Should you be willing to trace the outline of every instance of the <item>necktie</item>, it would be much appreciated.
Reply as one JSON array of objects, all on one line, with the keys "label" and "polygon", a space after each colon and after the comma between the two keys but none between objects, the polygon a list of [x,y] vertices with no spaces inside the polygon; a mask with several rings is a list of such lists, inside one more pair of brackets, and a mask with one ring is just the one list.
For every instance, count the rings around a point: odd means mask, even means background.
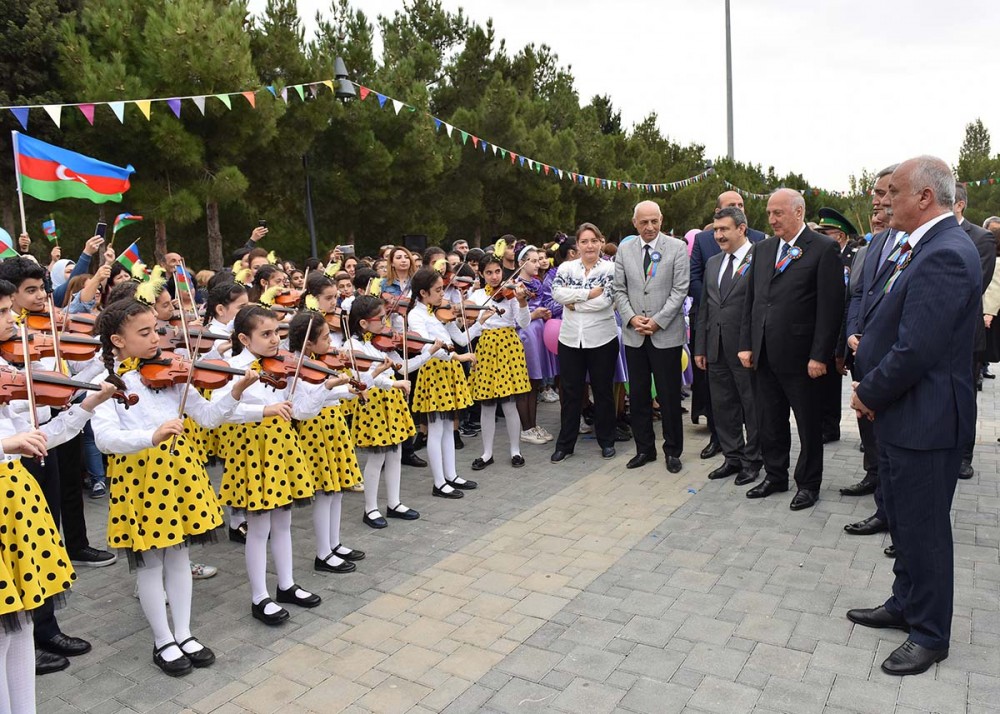
[{"label": "necktie", "polygon": [[787,241],[782,241],[782,244],[777,263],[780,263],[787,255],[790,249],[790,245]]},{"label": "necktie", "polygon": [[899,232],[894,235],[892,240],[887,240],[882,252],[880,266],[882,268],[894,251],[908,238],[908,234],[904,232]]},{"label": "necktie", "polygon": [[720,283],[720,292],[722,296],[726,296],[731,288],[734,281],[735,254],[730,254],[724,265]]},{"label": "necktie", "polygon": [[652,262],[651,253],[651,249],[650,245],[644,245],[644,254],[643,263],[644,275],[649,275],[650,267]]}]

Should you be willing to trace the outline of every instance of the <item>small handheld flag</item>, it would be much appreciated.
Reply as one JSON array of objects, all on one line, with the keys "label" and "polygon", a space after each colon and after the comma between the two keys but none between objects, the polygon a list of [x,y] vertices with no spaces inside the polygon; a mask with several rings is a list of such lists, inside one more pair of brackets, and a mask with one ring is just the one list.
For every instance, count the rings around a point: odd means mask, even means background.
[{"label": "small handheld flag", "polygon": [[122,200],[122,194],[130,188],[130,177],[135,169],[130,165],[123,168],[14,132],[16,168],[22,192],[42,201],[52,201],[64,198],[81,198],[97,203]]},{"label": "small handheld flag", "polygon": [[121,255],[118,256],[116,260],[121,263],[131,272],[133,267],[140,259],[137,243],[133,242]]},{"label": "small handheld flag", "polygon": [[115,236],[120,229],[126,226],[143,220],[143,216],[134,215],[128,212],[117,215],[113,224],[113,236]]},{"label": "small handheld flag", "polygon": [[187,293],[191,293],[191,286],[185,270],[180,266],[175,266],[175,276],[177,283],[178,290]]},{"label": "small handheld flag", "polygon": [[13,240],[7,231],[1,228],[0,229],[0,259],[4,259],[18,256],[17,252],[13,247]]},{"label": "small handheld flag", "polygon": [[54,218],[52,218],[42,223],[42,227],[43,233],[50,242],[54,242],[58,241],[59,235]]}]

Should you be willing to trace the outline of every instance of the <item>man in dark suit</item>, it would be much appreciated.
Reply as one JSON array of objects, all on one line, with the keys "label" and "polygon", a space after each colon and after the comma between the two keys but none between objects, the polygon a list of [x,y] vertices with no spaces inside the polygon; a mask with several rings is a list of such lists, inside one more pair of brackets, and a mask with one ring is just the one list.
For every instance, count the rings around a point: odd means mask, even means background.
[{"label": "man in dark suit", "polygon": [[[689,294],[693,300],[689,316],[691,327],[690,343],[694,344],[697,338],[698,311],[702,296],[705,265],[710,258],[719,254],[721,250],[715,239],[714,226],[696,234],[690,257],[690,273]],[[711,434],[710,443],[701,451],[701,458],[706,459],[717,455],[721,450],[714,423],[709,387],[706,375],[695,369],[692,385],[691,416],[693,422],[698,423],[699,414],[705,414]],[[723,208],[735,207],[744,212],[744,203],[742,195],[735,191],[725,191],[717,197],[716,214]],[[766,234],[748,227],[746,235],[752,244],[766,239]]]},{"label": "man in dark suit", "polygon": [[884,204],[891,217],[891,226],[908,234],[893,252],[893,265],[881,285],[873,284],[869,303],[861,317],[863,329],[855,360],[862,379],[855,387],[851,405],[859,415],[873,419],[880,447],[879,475],[890,529],[897,552],[891,596],[880,607],[849,610],[846,617],[862,626],[908,630],[908,639],[881,664],[884,672],[895,675],[920,674],[948,656],[953,607],[954,564],[950,511],[964,447],[973,431],[975,393],[970,365],[981,296],[981,267],[976,250],[952,215],[955,182],[949,166],[935,157],[920,157],[902,163],[893,174]]},{"label": "man in dark suit", "polygon": [[[968,196],[966,187],[959,183],[956,187],[954,210],[956,219],[973,243],[979,255],[982,269],[982,285],[981,292],[985,293],[992,280],[996,264],[996,240],[991,232],[972,223],[963,217],[968,204]],[[972,367],[977,391],[982,389],[982,367],[986,360],[986,334],[985,323],[979,319],[976,328],[974,358]],[[975,430],[971,439],[964,449],[959,478],[970,479],[975,475],[972,463],[975,439]],[[978,315],[983,313],[980,305]]]},{"label": "man in dark suit", "polygon": [[741,209],[728,207],[717,211],[714,224],[717,243],[723,251],[708,260],[705,270],[705,283],[698,312],[697,337],[694,348],[694,361],[697,368],[707,373],[717,434],[725,459],[723,465],[711,472],[707,478],[714,480],[736,475],[735,485],[745,485],[756,480],[761,464],[757,424],[750,371],[741,364],[737,355],[747,283],[746,275],[752,260],[751,244],[747,239],[746,217]]},{"label": "man in dark suit", "polygon": [[767,206],[769,222],[775,235],[755,246],[750,270],[738,354],[743,366],[754,369],[753,380],[766,479],[746,493],[748,498],[760,498],[788,490],[791,439],[789,421],[789,407],[794,413],[801,447],[794,474],[798,490],[790,504],[792,511],[812,507],[818,499],[823,469],[823,445],[820,377],[826,374],[828,362],[833,358],[843,313],[844,292],[843,270],[836,242],[807,228],[804,222],[805,201],[797,191],[782,188],[772,193]]}]

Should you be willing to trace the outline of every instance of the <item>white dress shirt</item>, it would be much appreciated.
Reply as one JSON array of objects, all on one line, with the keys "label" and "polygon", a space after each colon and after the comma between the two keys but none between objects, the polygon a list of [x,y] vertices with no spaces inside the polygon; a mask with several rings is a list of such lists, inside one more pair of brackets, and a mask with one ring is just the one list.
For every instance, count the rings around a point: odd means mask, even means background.
[{"label": "white dress shirt", "polygon": [[[618,326],[614,316],[613,299],[614,261],[599,260],[595,266],[587,272],[580,258],[560,264],[552,285],[552,298],[567,307],[563,313],[559,336],[559,342],[569,347],[582,348],[600,347],[618,337]],[[593,299],[587,297],[594,287],[603,287],[603,292]]]},{"label": "white dress shirt", "polygon": [[911,249],[915,248],[920,239],[935,225],[946,218],[955,215],[950,210],[926,222],[913,231],[908,238],[907,241]]},{"label": "white dress shirt", "polygon": [[[791,240],[787,241],[790,250],[795,244],[797,240],[805,230],[806,226],[804,223],[801,228]],[[782,249],[782,245],[779,245],[775,261],[775,266],[776,268],[779,261],[780,263]],[[778,239],[781,241],[784,243],[783,239]]]},{"label": "white dress shirt", "polygon": [[726,270],[730,270],[735,278],[735,271],[743,262],[746,256],[749,252],[752,246],[749,240],[746,240],[743,245],[732,254],[736,258],[731,261],[728,254],[724,256],[722,266],[719,272],[717,284],[720,288],[723,275]]}]

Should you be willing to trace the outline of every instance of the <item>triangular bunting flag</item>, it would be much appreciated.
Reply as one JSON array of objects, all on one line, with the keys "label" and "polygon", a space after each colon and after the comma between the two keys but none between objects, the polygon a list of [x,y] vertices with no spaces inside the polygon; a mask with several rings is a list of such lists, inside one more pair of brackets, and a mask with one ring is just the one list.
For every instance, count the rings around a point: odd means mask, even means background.
[{"label": "triangular bunting flag", "polygon": [[543,165],[544,174],[547,175],[545,176],[549,175],[550,170],[550,166],[548,165]]},{"label": "triangular bunting flag", "polygon": [[377,93],[376,94],[377,98],[381,109],[385,104],[388,98],[384,95]]},{"label": "triangular bunting flag", "polygon": [[288,102],[288,88],[286,87],[281,90],[281,97],[283,101],[287,104]]},{"label": "triangular bunting flag", "polygon": [[315,84],[310,84],[309,87],[310,94],[311,98],[315,99],[318,93],[318,86]]},{"label": "triangular bunting flag", "polygon": [[535,163],[532,159],[528,159],[527,161],[529,170],[533,169],[534,167],[534,163]]},{"label": "triangular bunting flag", "polygon": [[522,168],[524,165],[526,160],[525,157],[521,156],[517,158],[518,159]]},{"label": "triangular bunting flag", "polygon": [[473,135],[471,135],[474,147],[477,147],[479,142],[479,138]]},{"label": "triangular bunting flag", "polygon": [[488,148],[488,142],[481,140],[480,141],[480,146],[482,149],[485,154]]},{"label": "triangular bunting flag", "polygon": [[446,134],[449,138],[451,138],[453,130],[454,127],[446,122],[444,123]]},{"label": "triangular bunting flag", "polygon": [[94,116],[95,108],[94,104],[82,104],[77,107],[88,121],[91,126],[93,126],[94,120]]},{"label": "triangular bunting flag", "polygon": [[205,113],[206,96],[195,96],[191,98],[202,115]]},{"label": "triangular bunting flag", "polygon": [[175,114],[175,117],[180,118],[181,106],[181,99],[177,98],[172,98],[167,100],[167,103],[172,112]]},{"label": "triangular bunting flag", "polygon": [[443,123],[440,119],[434,117],[435,127],[435,131],[439,131]]},{"label": "triangular bunting flag", "polygon": [[506,149],[502,148],[500,148],[500,152],[502,156],[502,158],[506,158],[508,153]]},{"label": "triangular bunting flag", "polygon": [[150,118],[151,102],[150,100],[135,100],[135,104],[140,110],[147,120],[147,122]]},{"label": "triangular bunting flag", "polygon": [[496,156],[499,150],[499,148],[497,145],[493,144],[491,145],[493,152],[494,156]]},{"label": "triangular bunting flag", "polygon": [[118,119],[120,123],[124,123],[124,114],[125,102],[121,101],[114,101],[112,102],[108,102],[108,105]]},{"label": "triangular bunting flag", "polygon": [[266,88],[272,95],[275,99],[277,98],[277,94],[275,89],[273,85],[268,85]]},{"label": "triangular bunting flag", "polygon": [[248,101],[252,108],[255,108],[255,91],[246,91],[241,93]]},{"label": "triangular bunting flag", "polygon": [[304,89],[303,85],[299,84],[301,85],[296,85],[293,87],[297,92],[299,94],[301,101],[305,101]]},{"label": "triangular bunting flag", "polygon": [[62,105],[44,105],[43,108],[50,117],[57,127],[60,127],[61,121],[61,117]]},{"label": "triangular bunting flag", "polygon": [[331,92],[335,91],[334,86],[332,80],[324,80],[322,83],[328,87]]},{"label": "triangular bunting flag", "polygon": [[[218,99],[230,110],[232,109],[231,100],[229,94],[220,94],[214,96]],[[248,93],[244,93],[245,96]],[[253,105],[253,102],[250,103]]]},{"label": "triangular bunting flag", "polygon": [[16,107],[10,109],[21,125],[24,130],[27,131],[28,125],[29,109],[24,107]]},{"label": "triangular bunting flag", "polygon": [[461,135],[462,143],[464,146],[466,144],[468,140],[470,135],[466,132],[463,130],[459,130]]},{"label": "triangular bunting flag", "polygon": [[[361,100],[364,101],[370,93],[371,91],[370,89],[364,86],[359,86],[359,95]],[[332,89],[332,82],[331,84],[331,91]]]},{"label": "triangular bunting flag", "polygon": [[519,158],[517,154],[513,152],[510,152],[510,158],[512,165],[516,162],[518,158]]},{"label": "triangular bunting flag", "polygon": [[402,109],[404,105],[404,103],[396,99],[392,99],[392,104],[395,112],[397,116]]}]

